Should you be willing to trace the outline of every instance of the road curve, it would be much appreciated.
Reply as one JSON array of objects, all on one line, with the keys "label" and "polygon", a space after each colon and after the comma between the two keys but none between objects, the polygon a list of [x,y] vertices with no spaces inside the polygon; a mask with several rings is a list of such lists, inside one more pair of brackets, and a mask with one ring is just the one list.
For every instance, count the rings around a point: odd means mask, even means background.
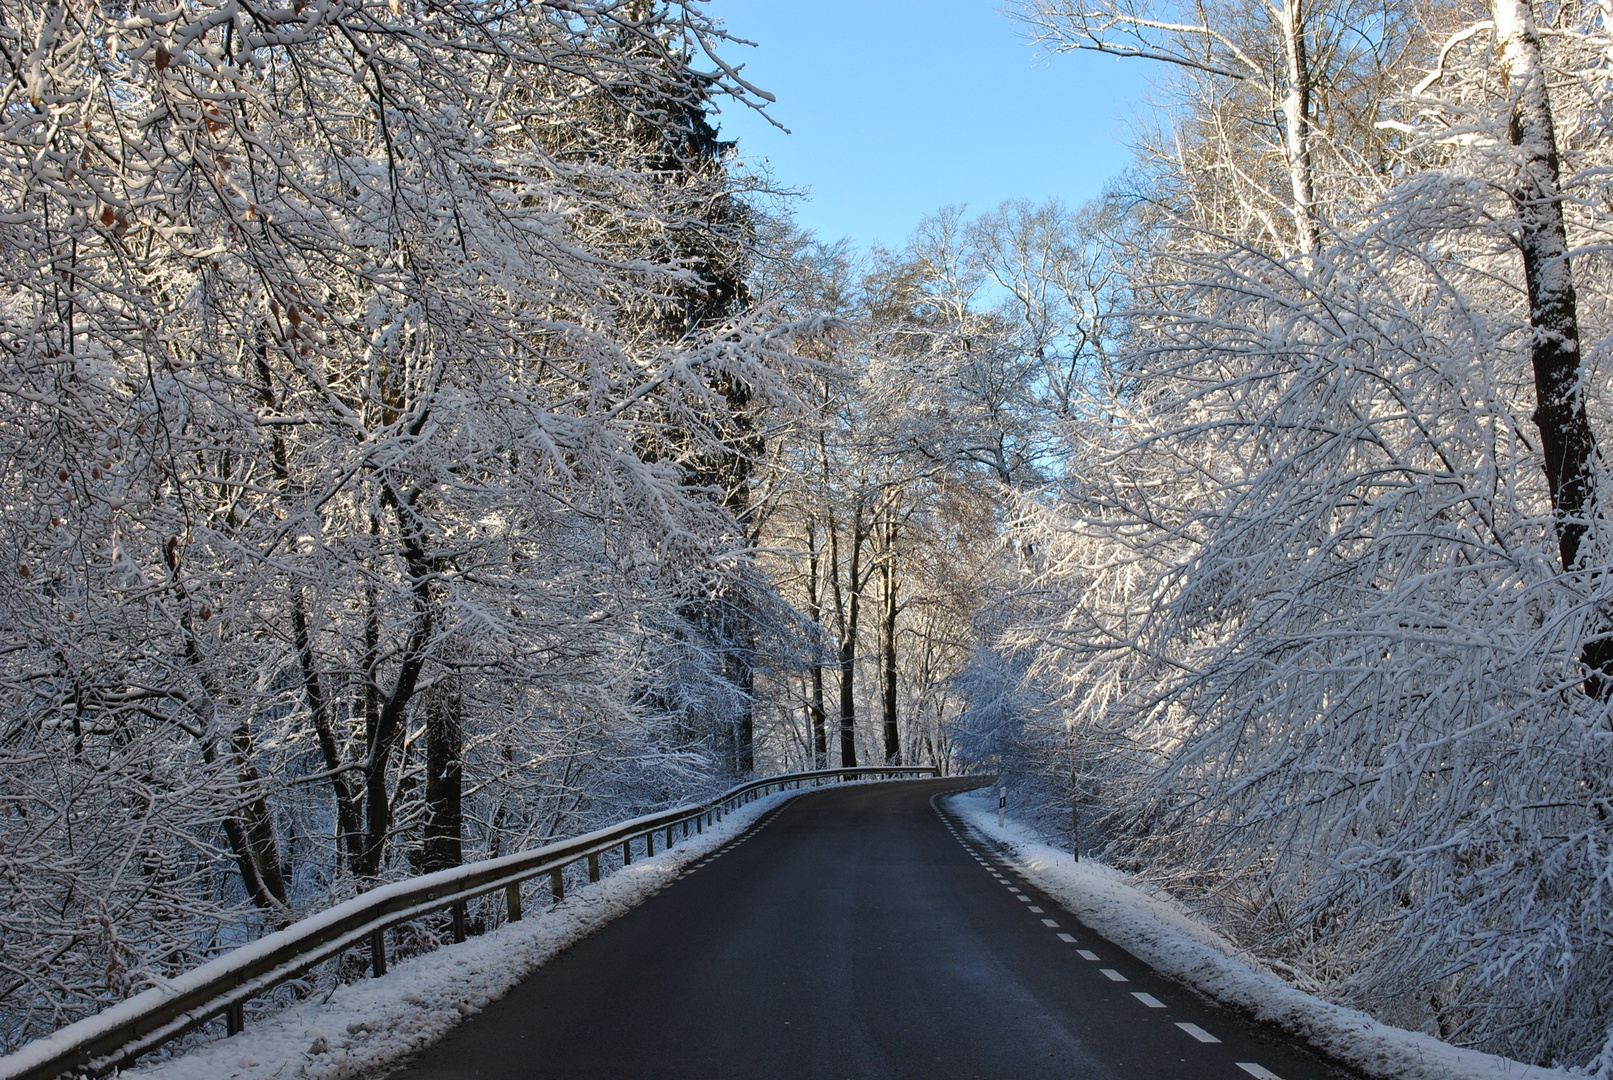
[{"label": "road curve", "polygon": [[394,1080],[633,1080],[637,1078],[991,1078],[1083,1080],[1251,1080],[1340,1080],[1347,1075],[1261,1029],[1214,1008],[1084,927],[1025,881],[958,823],[937,810],[933,796],[971,786],[966,780],[854,785],[807,794],[782,805],[658,895],[573,947],[392,1076]]}]

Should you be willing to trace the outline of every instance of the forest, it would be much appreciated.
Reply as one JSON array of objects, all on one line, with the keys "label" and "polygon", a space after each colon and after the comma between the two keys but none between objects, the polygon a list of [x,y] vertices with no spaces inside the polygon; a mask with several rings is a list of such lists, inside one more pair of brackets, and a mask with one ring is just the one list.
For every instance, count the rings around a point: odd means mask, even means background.
[{"label": "forest", "polygon": [[717,131],[721,111],[769,108],[714,0],[0,0],[0,1053],[380,883],[529,847],[777,771],[887,762],[996,774],[1047,836],[1164,889],[1293,986],[1462,1046],[1613,1077],[1613,543],[1606,506],[1613,333],[1613,5],[1606,0],[1018,0],[1003,12],[1054,65],[1091,51],[1150,67],[1159,105],[1134,132],[1134,162],[1095,202],[938,207],[900,248],[862,247],[797,226],[790,198]]}]

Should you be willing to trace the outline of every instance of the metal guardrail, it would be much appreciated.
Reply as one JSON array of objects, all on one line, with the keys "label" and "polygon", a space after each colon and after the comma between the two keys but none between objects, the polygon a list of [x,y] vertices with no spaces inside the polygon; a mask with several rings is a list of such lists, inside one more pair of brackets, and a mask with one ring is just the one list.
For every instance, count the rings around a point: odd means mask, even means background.
[{"label": "metal guardrail", "polygon": [[170,981],[30,1043],[0,1061],[0,1080],[50,1080],[70,1072],[100,1074],[121,1066],[217,1017],[225,1016],[230,1035],[243,1029],[243,1003],[354,947],[368,944],[374,976],[386,974],[385,929],[432,913],[452,909],[455,941],[465,940],[466,902],[504,889],[509,921],[522,918],[521,883],[548,873],[553,900],[564,898],[564,868],[587,859],[590,882],[600,880],[600,854],[620,847],[624,866],[633,860],[632,843],[643,839],[646,856],[654,854],[657,835],[664,832],[667,849],[675,844],[677,829],[684,838],[762,794],[843,779],[938,775],[936,768],[877,766],[778,775],[737,786],[708,802],[673,808],[530,851],[470,864],[378,887],[206,963]]}]

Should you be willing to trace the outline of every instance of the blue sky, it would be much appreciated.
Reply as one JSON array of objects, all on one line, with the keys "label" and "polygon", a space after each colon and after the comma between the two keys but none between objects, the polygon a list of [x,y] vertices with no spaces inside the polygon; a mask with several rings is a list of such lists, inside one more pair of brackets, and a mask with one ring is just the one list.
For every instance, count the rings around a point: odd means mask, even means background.
[{"label": "blue sky", "polygon": [[793,133],[786,134],[731,104],[719,120],[724,138],[737,138],[746,163],[768,162],[778,183],[810,190],[810,198],[796,206],[798,220],[827,240],[849,237],[860,243],[900,244],[923,215],[947,204],[966,204],[976,212],[1016,197],[1039,201],[1054,196],[1076,205],[1092,197],[1129,161],[1127,126],[1143,104],[1148,73],[1143,64],[1090,54],[1039,56],[993,0],[710,0],[707,10],[758,47],[728,46],[724,59],[745,64],[743,76],[779,99],[769,112]]}]

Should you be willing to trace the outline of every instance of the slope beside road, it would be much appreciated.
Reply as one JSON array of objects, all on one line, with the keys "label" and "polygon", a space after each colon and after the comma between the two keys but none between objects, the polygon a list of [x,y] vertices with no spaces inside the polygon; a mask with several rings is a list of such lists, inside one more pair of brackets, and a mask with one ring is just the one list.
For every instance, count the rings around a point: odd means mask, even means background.
[{"label": "slope beside road", "polygon": [[937,1078],[970,1077],[1225,1080],[1341,1080],[1346,1074],[1265,1030],[1210,1006],[1087,929],[1036,890],[937,806],[936,796],[969,786],[969,781],[943,780],[856,786],[808,794],[780,806],[650,900],[578,943],[420,1056],[394,1080],[502,1080],[665,1077]]}]

